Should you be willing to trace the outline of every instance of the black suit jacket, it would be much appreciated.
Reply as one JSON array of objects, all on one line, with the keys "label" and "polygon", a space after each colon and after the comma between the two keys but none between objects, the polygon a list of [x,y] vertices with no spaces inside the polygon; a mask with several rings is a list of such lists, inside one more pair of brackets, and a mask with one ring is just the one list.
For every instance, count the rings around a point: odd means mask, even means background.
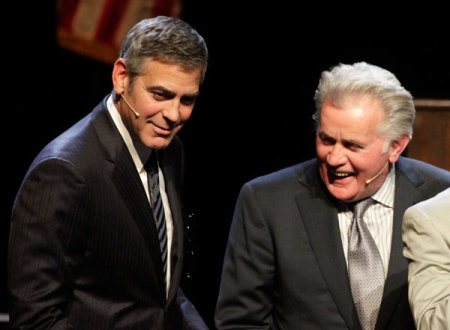
[{"label": "black suit jacket", "polygon": [[[336,207],[326,188],[321,181],[316,160],[306,162],[254,180],[244,185],[239,196],[229,237],[216,313],[216,324],[219,329],[316,329],[361,329],[352,297],[338,223]],[[402,157],[396,165],[394,220],[392,247],[384,293],[376,329],[415,329],[407,298],[407,262],[402,253],[401,227],[403,214],[407,207],[432,196],[450,186],[450,173],[427,164]]]},{"label": "black suit jacket", "polygon": [[129,152],[107,111],[106,98],[94,111],[45,147],[32,164],[22,184],[13,208],[8,261],[8,282],[10,297],[10,317],[12,326],[36,329],[157,329],[206,328],[202,320],[179,289],[183,258],[183,218],[180,196],[182,177],[182,144],[176,137],[162,153],[160,164],[163,172],[174,223],[174,231],[171,258],[172,266],[170,291],[166,300],[161,258],[155,223],[143,186]]}]

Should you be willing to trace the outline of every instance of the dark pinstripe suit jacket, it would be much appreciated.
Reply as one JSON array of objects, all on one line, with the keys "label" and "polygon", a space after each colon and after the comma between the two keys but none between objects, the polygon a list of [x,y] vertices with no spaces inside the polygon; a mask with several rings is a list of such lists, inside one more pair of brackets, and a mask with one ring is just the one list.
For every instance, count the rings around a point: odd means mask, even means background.
[{"label": "dark pinstripe suit jacket", "polygon": [[183,219],[179,193],[182,179],[182,144],[177,138],[163,151],[160,164],[164,175],[174,223],[171,284],[167,301],[165,296],[161,258],[155,226],[145,192],[129,152],[107,111],[105,99],[94,111],[45,147],[33,162],[22,184],[14,205],[9,246],[8,269],[11,325],[28,327],[34,329],[179,329],[196,325],[201,329],[204,323],[179,288],[182,270],[183,250]]}]

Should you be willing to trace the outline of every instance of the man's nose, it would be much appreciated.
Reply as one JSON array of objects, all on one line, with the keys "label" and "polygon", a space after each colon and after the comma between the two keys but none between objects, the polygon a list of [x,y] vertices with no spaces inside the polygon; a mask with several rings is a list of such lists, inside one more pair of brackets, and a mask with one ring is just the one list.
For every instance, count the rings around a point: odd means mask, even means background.
[{"label": "man's nose", "polygon": [[337,166],[342,165],[347,161],[347,157],[345,152],[345,148],[344,148],[338,144],[334,144],[331,148],[327,156],[327,163],[332,166]]},{"label": "man's nose", "polygon": [[167,120],[174,124],[178,123],[180,120],[180,112],[181,104],[179,100],[174,99],[169,102],[168,101],[166,105],[162,111],[163,117]]}]

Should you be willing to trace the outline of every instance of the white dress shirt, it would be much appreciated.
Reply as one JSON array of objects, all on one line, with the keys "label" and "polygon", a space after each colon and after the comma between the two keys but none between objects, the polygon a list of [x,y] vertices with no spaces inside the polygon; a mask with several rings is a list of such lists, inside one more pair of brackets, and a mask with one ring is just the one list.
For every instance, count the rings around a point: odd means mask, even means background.
[{"label": "white dress shirt", "polygon": [[[373,238],[380,253],[385,273],[385,278],[387,275],[391,249],[393,226],[393,213],[395,186],[395,168],[393,164],[385,181],[378,191],[370,197],[377,202],[371,204],[365,213],[363,219],[367,226]],[[348,266],[348,242],[350,226],[352,221],[353,213],[348,204],[341,203],[338,213],[339,227],[345,256]]]},{"label": "white dress shirt", "polygon": [[[129,132],[123,122],[121,117],[110,96],[107,101],[107,107],[115,125],[120,133],[130,153],[139,175],[148,198],[150,204],[150,198],[148,186],[148,177],[144,165],[152,150],[141,143],[139,141],[133,140]],[[160,191],[165,214],[167,237],[167,245],[168,251],[166,279],[166,297],[168,293],[170,282],[170,276],[171,264],[170,260],[173,232],[173,223],[171,211],[165,187],[164,177],[159,165],[158,167]]]}]

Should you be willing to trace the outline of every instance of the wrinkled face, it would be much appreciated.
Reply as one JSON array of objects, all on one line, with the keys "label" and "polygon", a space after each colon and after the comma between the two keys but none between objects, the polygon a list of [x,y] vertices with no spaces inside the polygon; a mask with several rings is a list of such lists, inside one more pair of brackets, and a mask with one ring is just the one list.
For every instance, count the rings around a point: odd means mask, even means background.
[{"label": "wrinkled face", "polygon": [[[381,103],[367,96],[353,96],[347,98],[340,108],[336,106],[328,100],[324,102],[321,113],[321,120],[316,139],[316,150],[319,163],[320,175],[328,190],[336,199],[347,202],[357,201],[370,196],[378,190],[386,179],[389,169],[388,162],[394,163],[403,149],[399,150],[398,143],[391,143],[385,151],[387,141],[379,135],[379,125],[383,123],[384,115]],[[376,178],[368,184],[366,181]]]},{"label": "wrinkled face", "polygon": [[194,105],[199,92],[200,78],[201,74],[200,69],[189,70],[178,64],[152,59],[146,59],[142,65],[142,74],[138,75],[130,87],[129,74],[126,70],[126,61],[118,60],[115,64],[113,72],[113,82],[116,93],[124,95],[116,106],[124,122],[131,134],[135,135],[145,145],[152,148],[159,149],[167,147],[175,135],[183,126],[191,116]]}]

